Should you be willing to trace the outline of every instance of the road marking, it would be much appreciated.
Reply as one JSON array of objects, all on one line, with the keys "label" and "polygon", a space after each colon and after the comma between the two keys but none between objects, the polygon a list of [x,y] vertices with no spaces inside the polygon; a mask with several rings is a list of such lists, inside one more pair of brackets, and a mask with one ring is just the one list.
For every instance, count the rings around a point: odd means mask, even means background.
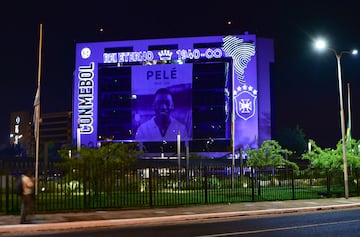
[{"label": "road marking", "polygon": [[317,224],[306,225],[287,227],[278,228],[268,229],[258,230],[248,231],[234,232],[215,234],[207,235],[195,236],[198,237],[222,237],[231,236],[242,235],[251,234],[262,233],[278,231],[288,230],[305,228],[316,227],[331,225],[345,224],[346,223],[360,222],[360,219],[357,219],[353,220],[337,222],[333,222]]}]

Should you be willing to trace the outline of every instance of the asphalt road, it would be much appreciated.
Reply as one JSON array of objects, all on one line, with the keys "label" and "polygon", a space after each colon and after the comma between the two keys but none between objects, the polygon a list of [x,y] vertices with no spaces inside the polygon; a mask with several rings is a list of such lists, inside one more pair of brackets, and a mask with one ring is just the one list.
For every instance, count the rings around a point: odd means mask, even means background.
[{"label": "asphalt road", "polygon": [[306,213],[281,214],[264,216],[244,217],[237,217],[220,219],[185,222],[170,224],[172,223],[157,225],[158,224],[144,225],[137,225],[119,228],[113,227],[109,228],[85,229],[73,231],[51,232],[43,232],[30,235],[23,234],[21,235],[13,235],[9,234],[5,236],[52,237],[71,237],[75,236],[88,237],[111,237],[115,236],[138,237],[197,237],[218,237],[243,236],[290,237],[297,237],[304,236],[309,237],[313,236],[322,237],[329,237],[338,236],[345,237],[360,236],[360,208],[352,208],[354,209],[325,211]]}]

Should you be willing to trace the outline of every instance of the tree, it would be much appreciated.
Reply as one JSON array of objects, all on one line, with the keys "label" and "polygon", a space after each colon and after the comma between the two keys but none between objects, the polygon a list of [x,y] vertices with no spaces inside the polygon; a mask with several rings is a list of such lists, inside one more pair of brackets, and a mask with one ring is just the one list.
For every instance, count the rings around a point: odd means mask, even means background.
[{"label": "tree", "polygon": [[286,149],[284,149],[280,146],[278,142],[274,140],[268,140],[263,142],[260,148],[256,149],[252,149],[250,148],[247,152],[250,158],[247,161],[247,165],[259,169],[266,167],[272,167],[283,166],[287,165],[292,167],[298,171],[298,167],[296,163],[288,161],[288,160],[283,157],[283,156],[290,155],[293,153],[292,152]]},{"label": "tree", "polygon": [[323,149],[316,144],[315,141],[310,139],[309,141],[311,145],[311,150],[306,153],[302,154],[302,159],[305,159],[310,161],[310,166],[311,168],[322,169],[330,170],[335,169],[339,169],[340,164],[341,166],[342,160],[341,162],[342,157],[339,153],[339,151],[337,148],[336,150],[328,148]]},{"label": "tree", "polygon": [[[58,151],[59,155],[60,155],[64,162],[75,164],[83,164],[86,162],[88,165],[93,164],[103,164],[107,163],[113,166],[118,167],[128,167],[135,163],[138,159],[142,153],[138,148],[136,144],[112,143],[103,143],[101,147],[97,148],[89,147],[82,147],[79,152],[73,148],[64,148]],[[69,156],[69,150],[71,150],[71,156]]]},{"label": "tree", "polygon": [[[349,167],[354,168],[360,168],[360,149],[359,151],[360,145],[360,140],[358,140],[351,138],[353,139],[348,140],[347,143],[347,160]],[[342,148],[340,141],[337,146],[338,148],[339,146]],[[342,156],[342,153],[341,154]]]},{"label": "tree", "polygon": [[[310,152],[302,154],[302,159],[309,160],[311,168],[315,168],[324,169],[331,171],[336,170],[343,170],[343,166],[344,162],[343,160],[342,139],[337,144],[336,149],[332,149],[328,148],[323,149],[318,146],[317,145],[314,140],[309,140],[312,148]],[[356,149],[351,149],[353,147],[358,147],[359,142],[354,139],[351,139],[351,144],[349,145],[350,149],[348,149],[346,153],[347,162],[349,167],[356,168],[360,168],[360,164],[359,153]]]},{"label": "tree", "polygon": [[[310,161],[310,167],[321,173],[326,171],[327,177],[326,181],[327,183],[327,192],[330,192],[330,180],[332,179],[340,183],[343,179],[341,175],[339,175],[344,169],[343,151],[342,140],[337,143],[336,149],[332,149],[328,148],[323,149],[316,145],[315,141],[310,140],[310,142],[312,149],[306,153],[302,154],[302,159],[306,159]],[[360,167],[359,152],[349,148],[356,146],[354,145],[358,144],[355,139],[351,139],[351,143],[347,144],[349,149],[346,151],[347,165],[347,169],[358,168]],[[349,179],[351,182],[352,178],[350,175]]]},{"label": "tree", "polygon": [[[297,172],[299,169],[297,164],[289,161],[282,156],[287,155],[291,155],[291,151],[282,148],[277,141],[273,140],[264,141],[259,149],[249,149],[247,152],[250,158],[247,161],[247,166],[254,167],[256,172],[264,168],[270,167],[273,168],[277,167],[282,166],[282,167],[287,165],[293,167]],[[258,195],[261,196],[261,190],[260,179],[258,179]]]},{"label": "tree", "polygon": [[[118,170],[121,171],[127,171],[131,166],[137,162],[142,153],[135,144],[111,143],[107,143],[98,148],[82,147],[78,153],[75,149],[71,149],[71,154],[76,154],[69,157],[69,149],[62,149],[58,151],[63,161],[60,166],[70,178],[70,180],[73,180],[80,184],[88,184],[87,190],[92,190],[95,194],[95,195],[101,191],[108,191],[114,185],[116,177],[115,176],[114,171]],[[125,173],[121,174],[125,176]],[[84,188],[82,187],[78,189]]]}]

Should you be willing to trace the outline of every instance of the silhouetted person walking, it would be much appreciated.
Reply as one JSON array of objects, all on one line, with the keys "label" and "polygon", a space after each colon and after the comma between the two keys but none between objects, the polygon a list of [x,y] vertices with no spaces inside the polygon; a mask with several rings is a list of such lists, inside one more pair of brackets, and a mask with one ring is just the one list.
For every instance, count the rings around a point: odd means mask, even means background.
[{"label": "silhouetted person walking", "polygon": [[21,176],[23,188],[22,200],[21,209],[21,216],[20,223],[23,224],[27,223],[31,223],[31,220],[28,220],[29,216],[33,214],[35,197],[34,191],[35,179],[32,174],[33,173],[29,170],[28,170]]}]

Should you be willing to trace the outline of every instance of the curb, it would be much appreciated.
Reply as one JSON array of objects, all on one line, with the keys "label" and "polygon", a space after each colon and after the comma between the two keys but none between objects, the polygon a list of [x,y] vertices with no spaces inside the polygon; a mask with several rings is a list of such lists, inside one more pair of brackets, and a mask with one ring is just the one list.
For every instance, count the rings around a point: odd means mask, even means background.
[{"label": "curb", "polygon": [[305,212],[340,209],[353,208],[360,207],[360,203],[355,203],[353,204],[346,204],[321,206],[294,208],[272,209],[249,211],[237,211],[231,212],[211,213],[180,215],[157,217],[132,218],[126,219],[95,220],[87,221],[66,222],[50,223],[30,224],[4,225],[0,226],[0,234],[12,233],[10,234],[19,233],[27,233],[41,231],[51,231],[78,230],[86,228],[113,227],[123,227],[131,225],[149,225],[162,223],[164,224],[185,221],[191,221],[211,219],[216,219],[247,216],[256,216],[274,214],[294,213],[299,212]]}]

